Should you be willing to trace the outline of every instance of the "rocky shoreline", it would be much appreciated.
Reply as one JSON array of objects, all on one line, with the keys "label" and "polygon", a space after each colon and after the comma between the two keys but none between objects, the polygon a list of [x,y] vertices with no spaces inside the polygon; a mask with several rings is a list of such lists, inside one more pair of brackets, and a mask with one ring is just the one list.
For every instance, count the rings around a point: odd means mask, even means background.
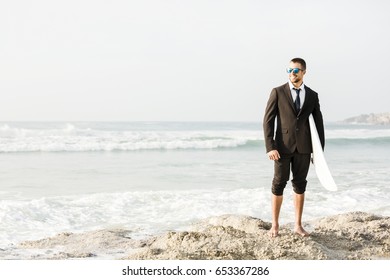
[{"label": "rocky shoreline", "polygon": [[381,113],[375,114],[371,113],[373,114],[365,114],[354,117],[349,118],[344,120],[343,122],[347,123],[356,124],[362,124],[381,125],[390,125],[390,113]]},{"label": "rocky shoreline", "polygon": [[77,234],[69,233],[63,233],[53,237],[35,241],[27,241],[18,245],[19,249],[35,250],[39,249],[41,253],[32,254],[28,259],[66,259],[73,258],[94,259],[105,255],[106,259],[163,260],[252,260],[256,259],[273,260],[345,260],[390,259],[390,217],[385,217],[362,212],[352,212],[315,220],[305,225],[312,232],[309,237],[301,237],[294,233],[291,225],[286,225],[281,228],[278,238],[271,238],[267,235],[271,224],[250,216],[228,215],[208,218],[197,223],[188,231],[171,231],[159,236],[150,237],[144,240],[135,240],[129,237],[129,231],[121,229],[102,230]]}]

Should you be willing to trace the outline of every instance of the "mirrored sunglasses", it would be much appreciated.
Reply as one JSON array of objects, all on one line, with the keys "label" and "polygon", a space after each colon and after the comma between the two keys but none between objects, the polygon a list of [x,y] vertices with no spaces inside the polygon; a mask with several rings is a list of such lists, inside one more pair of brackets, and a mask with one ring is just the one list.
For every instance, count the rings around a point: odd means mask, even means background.
[{"label": "mirrored sunglasses", "polygon": [[287,73],[292,73],[296,74],[300,72],[298,71],[303,71],[303,69],[297,68],[287,68],[286,71],[287,69]]}]

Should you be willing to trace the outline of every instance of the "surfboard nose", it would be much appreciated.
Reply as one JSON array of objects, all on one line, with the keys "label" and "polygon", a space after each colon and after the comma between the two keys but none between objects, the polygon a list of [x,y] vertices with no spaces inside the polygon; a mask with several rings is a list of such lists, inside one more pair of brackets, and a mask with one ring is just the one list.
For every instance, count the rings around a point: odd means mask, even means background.
[{"label": "surfboard nose", "polygon": [[312,114],[309,117],[309,121],[311,137],[312,142],[313,158],[312,162],[314,164],[317,177],[324,188],[330,191],[337,191],[337,186],[330,171],[327,163],[325,157],[320,140],[316,126]]}]

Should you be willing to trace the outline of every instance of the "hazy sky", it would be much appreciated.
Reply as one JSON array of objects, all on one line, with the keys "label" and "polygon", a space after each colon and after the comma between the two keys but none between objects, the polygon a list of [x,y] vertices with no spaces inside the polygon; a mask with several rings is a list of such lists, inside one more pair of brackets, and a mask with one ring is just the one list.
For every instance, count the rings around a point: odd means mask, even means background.
[{"label": "hazy sky", "polygon": [[285,68],[292,57],[304,57],[308,65],[305,83],[319,93],[323,113],[326,121],[338,120],[363,113],[390,111],[390,70],[390,3],[385,0],[277,1],[167,0],[33,0],[0,0],[0,121],[50,120],[57,121],[262,121],[265,106],[271,89],[288,81]]}]

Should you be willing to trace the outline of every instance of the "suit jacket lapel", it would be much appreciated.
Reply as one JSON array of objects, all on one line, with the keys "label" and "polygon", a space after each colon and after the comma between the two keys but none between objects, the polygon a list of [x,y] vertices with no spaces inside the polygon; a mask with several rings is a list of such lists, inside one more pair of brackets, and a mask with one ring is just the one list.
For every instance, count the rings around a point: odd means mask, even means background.
[{"label": "suit jacket lapel", "polygon": [[308,87],[304,86],[305,88],[305,99],[304,103],[301,108],[300,112],[297,114],[300,115],[303,110],[310,104],[312,95],[310,89]]},{"label": "suit jacket lapel", "polygon": [[290,88],[289,85],[289,83],[286,83],[284,88],[285,94],[286,94],[290,104],[294,112],[296,111],[294,102],[293,101]]}]

